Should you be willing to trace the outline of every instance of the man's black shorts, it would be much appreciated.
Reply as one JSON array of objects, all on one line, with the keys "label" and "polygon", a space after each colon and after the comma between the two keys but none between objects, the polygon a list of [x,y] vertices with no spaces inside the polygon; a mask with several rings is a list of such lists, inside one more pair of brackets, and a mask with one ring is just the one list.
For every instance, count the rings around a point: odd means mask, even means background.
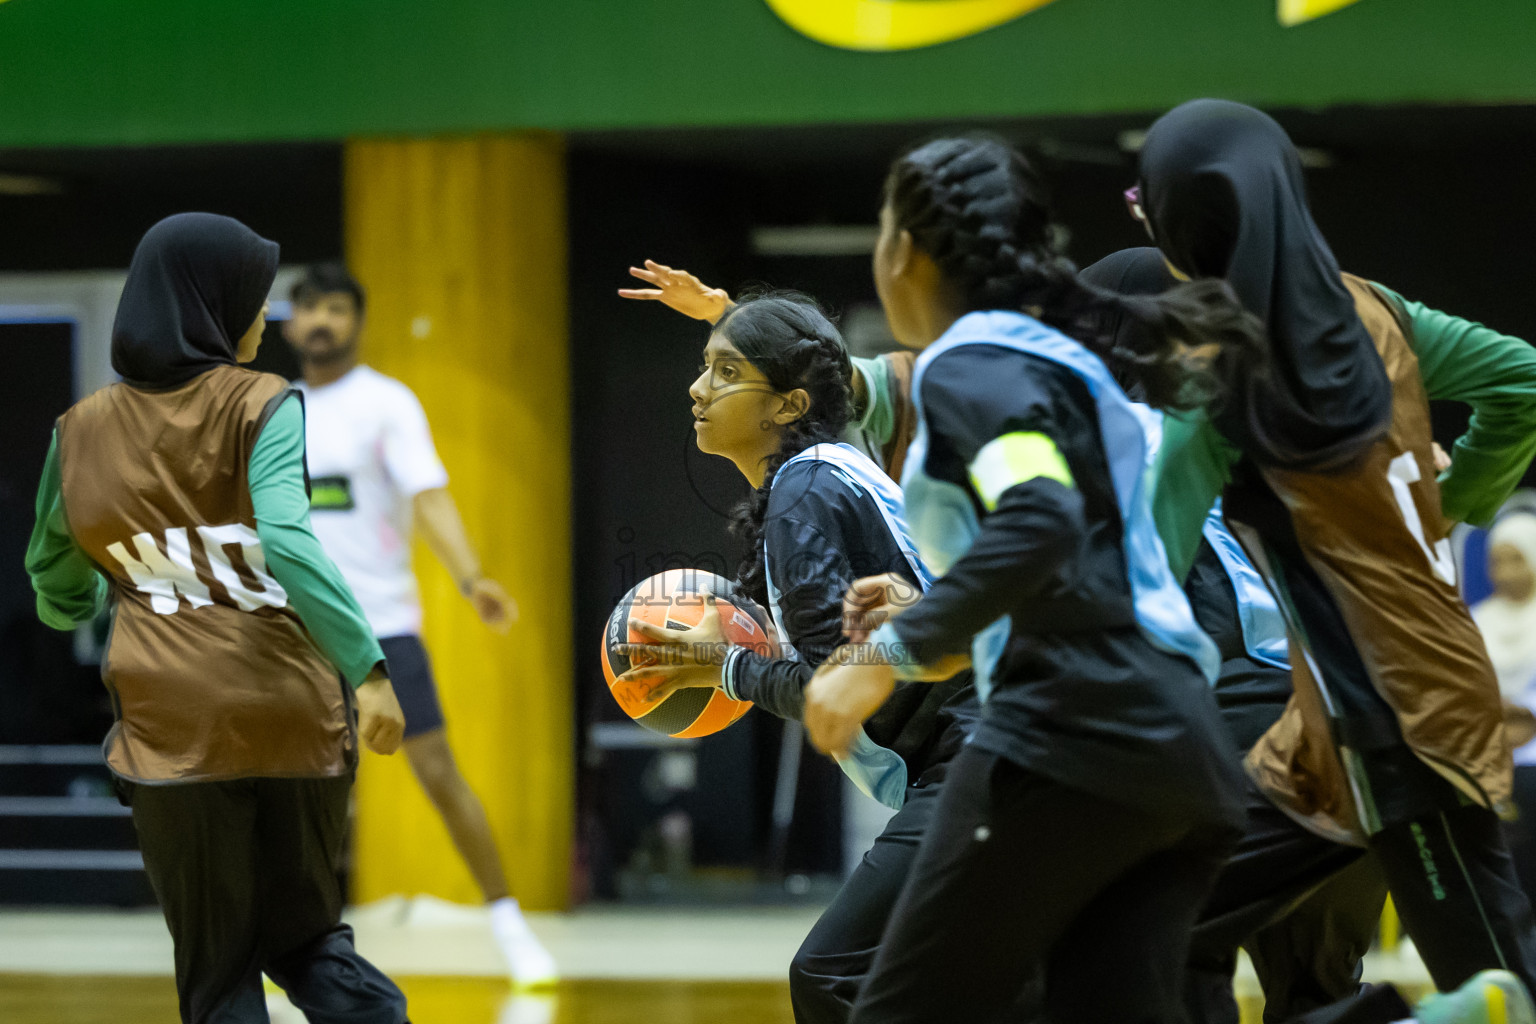
[{"label": "man's black shorts", "polygon": [[394,691],[405,717],[404,739],[408,739],[442,728],[444,721],[428,656],[418,635],[403,635],[380,639]]}]

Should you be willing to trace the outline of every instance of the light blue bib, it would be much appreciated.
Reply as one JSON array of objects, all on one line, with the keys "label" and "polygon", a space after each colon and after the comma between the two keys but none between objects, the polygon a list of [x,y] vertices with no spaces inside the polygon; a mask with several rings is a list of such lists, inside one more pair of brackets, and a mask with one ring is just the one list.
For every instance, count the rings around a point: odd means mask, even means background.
[{"label": "light blue bib", "polygon": [[1245,646],[1250,658],[1283,669],[1289,670],[1287,634],[1283,615],[1262,577],[1250,562],[1240,544],[1226,527],[1219,498],[1203,525],[1203,534],[1216,553],[1234,589]]},{"label": "light blue bib", "polygon": [[[804,462],[820,463],[817,472],[828,472],[857,495],[869,494],[879,509],[891,536],[905,556],[911,571],[925,592],[935,578],[922,561],[902,515],[902,494],[896,484],[869,458],[847,443],[824,444],[810,447],[785,462],[779,471],[779,476],[790,466]],[[908,779],[907,765],[900,755],[875,743],[861,727],[857,734],[850,757],[838,761],[839,767],[862,792],[889,807],[899,810],[904,803]],[[781,606],[782,594],[767,567],[772,564],[765,549],[765,578],[772,616],[781,636],[787,637]],[[787,645],[788,656],[798,661],[799,653]]]},{"label": "light blue bib", "polygon": [[[1069,369],[1085,383],[1093,397],[1117,503],[1124,524],[1123,541],[1136,620],[1141,631],[1156,648],[1190,658],[1214,683],[1221,663],[1215,646],[1197,625],[1185,595],[1173,576],[1150,512],[1148,466],[1155,441],[1148,437],[1148,425],[1129,401],[1102,362],[1079,343],[1019,312],[991,311],[966,314],[916,360],[911,390],[918,415],[917,433],[909,449],[902,481],[906,518],[922,558],[936,573],[945,574],[969,549],[981,527],[970,492],[959,485],[930,478],[925,470],[930,439],[920,391],[927,367],[942,354],[965,345],[994,345],[1042,358]],[[984,701],[989,695],[1011,625],[1005,616],[974,636],[971,658],[978,691]]]}]

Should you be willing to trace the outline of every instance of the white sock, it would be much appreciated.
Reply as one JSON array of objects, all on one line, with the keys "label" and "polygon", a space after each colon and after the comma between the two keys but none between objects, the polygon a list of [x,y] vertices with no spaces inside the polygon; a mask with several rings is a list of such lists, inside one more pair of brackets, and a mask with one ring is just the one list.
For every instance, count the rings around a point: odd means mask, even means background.
[{"label": "white sock", "polygon": [[557,977],[559,967],[525,921],[517,901],[509,897],[493,902],[490,907],[493,932],[516,982],[532,984],[551,982]]},{"label": "white sock", "polygon": [[520,905],[516,899],[511,897],[505,897],[490,903],[490,909],[492,928],[498,939],[504,939],[523,934],[529,931],[527,924],[521,912]]}]

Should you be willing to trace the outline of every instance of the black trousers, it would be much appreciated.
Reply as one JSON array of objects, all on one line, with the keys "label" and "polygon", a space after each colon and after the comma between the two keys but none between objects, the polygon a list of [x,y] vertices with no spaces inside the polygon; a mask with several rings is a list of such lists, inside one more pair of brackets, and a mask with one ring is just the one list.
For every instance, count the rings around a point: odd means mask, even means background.
[{"label": "black trousers", "polygon": [[846,1024],[856,997],[869,972],[899,896],[916,859],[921,841],[931,824],[950,764],[946,762],[930,768],[908,789],[903,807],[894,815],[807,936],[791,962],[789,977],[792,1007],[797,1024]]},{"label": "black trousers", "polygon": [[[1375,937],[1387,893],[1387,884],[1374,857],[1368,854],[1328,880],[1314,892],[1282,912],[1281,916],[1243,941],[1263,991],[1265,1024],[1279,1024],[1359,993],[1361,961]],[[1221,706],[1222,718],[1240,753],[1245,754],[1284,712],[1284,701],[1265,701]],[[1236,1002],[1226,1005],[1230,1015],[1221,1024],[1238,1024]],[[1227,965],[1228,978],[1236,968],[1235,949]]]},{"label": "black trousers", "polygon": [[1226,829],[1194,829],[1062,785],[969,746],[954,761],[871,970],[849,1018],[859,1024],[919,1024],[955,1020],[988,1024],[1011,1014],[1027,984],[1041,977],[1040,1003],[1048,1021],[1179,1022],[1181,976],[1190,930],[1233,837]]},{"label": "black trousers", "polygon": [[909,787],[903,807],[894,815],[807,936],[791,962],[789,974],[791,1001],[797,1024],[845,1024],[855,999],[873,962],[883,934],[916,855],[920,841],[934,814],[941,786]]},{"label": "black trousers", "polygon": [[[1388,826],[1369,839],[1369,850],[1386,878],[1399,915],[1440,991],[1453,990],[1482,969],[1503,968],[1515,973],[1529,987],[1536,987],[1536,941],[1530,905],[1518,884],[1496,815],[1480,807],[1463,805]],[[1230,960],[1238,945],[1365,856],[1367,851],[1328,841],[1303,828],[1250,787],[1248,830],[1220,875],[1196,927],[1191,945],[1186,997],[1190,1018],[1197,1024],[1238,1019],[1230,981]],[[1355,996],[1367,1005],[1351,1009],[1347,1002],[1319,1010],[1316,1019],[1347,1019],[1372,1005],[1392,1005],[1377,989]]]},{"label": "black trousers", "polygon": [[407,1002],[397,986],[354,951],[350,927],[340,924],[342,897],[337,873],[345,839],[350,776],[332,779],[251,779],[222,782],[155,785],[120,783],[120,789],[131,808],[146,868],[173,937],[181,1019],[188,1024],[242,1024],[268,1021],[260,974],[265,970],[313,1024],[404,1024]]}]

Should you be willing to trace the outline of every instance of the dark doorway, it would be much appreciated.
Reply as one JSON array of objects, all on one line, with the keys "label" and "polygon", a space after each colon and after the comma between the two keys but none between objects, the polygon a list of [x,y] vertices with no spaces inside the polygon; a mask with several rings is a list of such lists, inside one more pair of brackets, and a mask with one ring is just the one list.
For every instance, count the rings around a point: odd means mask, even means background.
[{"label": "dark doorway", "polygon": [[74,635],[49,629],[37,619],[34,595],[25,567],[25,555],[35,519],[34,506],[54,421],[73,401],[74,325],[70,322],[8,319],[0,306],[0,354],[7,372],[0,374],[0,436],[7,440],[0,448],[0,638],[0,743],[98,743],[110,720],[110,709],[94,665],[82,665],[76,657]]}]

